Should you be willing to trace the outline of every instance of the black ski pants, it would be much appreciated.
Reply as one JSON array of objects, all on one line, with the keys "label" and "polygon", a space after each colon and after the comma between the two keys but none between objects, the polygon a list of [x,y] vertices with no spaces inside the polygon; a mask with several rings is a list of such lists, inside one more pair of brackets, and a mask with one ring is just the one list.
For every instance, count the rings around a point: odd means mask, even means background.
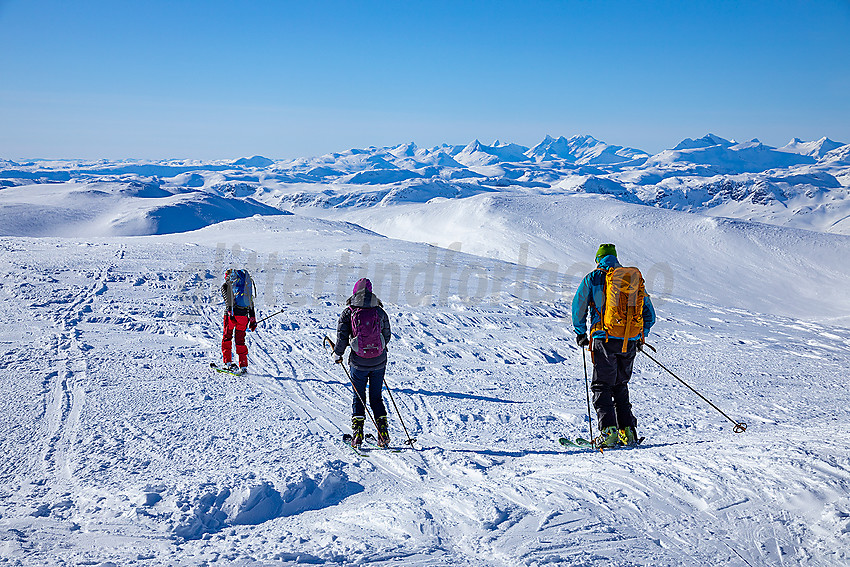
[{"label": "black ski pants", "polygon": [[592,344],[593,374],[591,389],[593,393],[593,404],[597,414],[600,429],[614,426],[621,428],[637,425],[629,398],[628,383],[632,374],[634,361],[637,351],[637,341],[629,341],[626,351],[622,353],[623,339],[594,339]]},{"label": "black ski pants", "polygon": [[365,409],[361,400],[366,400],[367,381],[369,393],[368,400],[375,418],[386,416],[387,412],[382,397],[382,390],[386,367],[382,366],[371,368],[360,368],[351,366],[351,378],[357,393],[353,396],[352,413],[353,416],[365,416]]}]

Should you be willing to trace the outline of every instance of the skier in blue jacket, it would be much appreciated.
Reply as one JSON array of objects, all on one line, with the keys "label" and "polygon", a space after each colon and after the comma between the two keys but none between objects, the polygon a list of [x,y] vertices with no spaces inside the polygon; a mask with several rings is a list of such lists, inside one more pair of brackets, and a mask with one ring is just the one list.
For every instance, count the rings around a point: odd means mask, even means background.
[{"label": "skier in blue jacket", "polygon": [[[597,446],[610,447],[619,444],[637,444],[636,422],[629,399],[628,383],[632,374],[634,360],[638,349],[656,320],[656,315],[649,296],[645,295],[643,301],[643,329],[641,334],[629,340],[624,351],[623,346],[624,337],[611,336],[601,329],[601,321],[605,300],[605,277],[608,270],[620,266],[614,244],[601,244],[596,255],[597,268],[585,276],[578,288],[572,302],[572,319],[577,344],[582,348],[590,345],[593,368],[593,376],[591,387],[601,435],[596,441]],[[587,317],[590,311],[591,328],[596,330],[588,339]]]}]

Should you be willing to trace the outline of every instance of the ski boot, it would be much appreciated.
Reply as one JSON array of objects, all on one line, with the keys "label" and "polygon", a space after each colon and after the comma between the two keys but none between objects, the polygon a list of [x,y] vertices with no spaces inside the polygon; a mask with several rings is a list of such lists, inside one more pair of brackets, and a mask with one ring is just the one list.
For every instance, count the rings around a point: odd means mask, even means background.
[{"label": "ski boot", "polygon": [[365,416],[352,416],[352,434],[351,445],[356,448],[358,448],[362,446],[364,436],[363,433],[363,429],[365,420]]},{"label": "ski boot", "polygon": [[596,448],[607,448],[616,447],[619,442],[619,437],[617,428],[614,426],[610,426],[602,429],[600,435],[593,440],[593,443]]},{"label": "ski boot", "polygon": [[635,446],[639,443],[635,427],[631,426],[618,430],[618,439],[620,444],[626,446]]},{"label": "ski boot", "polygon": [[248,372],[248,367],[246,366],[244,366],[239,368],[238,373],[242,375],[246,375]]},{"label": "ski boot", "polygon": [[390,438],[388,430],[388,423],[387,416],[380,416],[376,418],[378,431],[378,435],[377,440],[378,445],[384,448],[388,447],[390,444]]},{"label": "ski boot", "polygon": [[234,362],[230,362],[230,363],[226,365],[226,370],[233,373],[238,373],[239,369],[239,365]]}]

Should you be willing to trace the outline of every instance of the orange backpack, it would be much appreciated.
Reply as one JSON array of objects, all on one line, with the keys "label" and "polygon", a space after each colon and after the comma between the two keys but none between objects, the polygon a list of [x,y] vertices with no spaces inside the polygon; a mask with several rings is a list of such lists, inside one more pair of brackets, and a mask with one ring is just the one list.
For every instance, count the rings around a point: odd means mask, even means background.
[{"label": "orange backpack", "polygon": [[638,268],[621,266],[608,269],[605,274],[603,289],[605,300],[599,323],[594,329],[602,329],[606,335],[606,341],[609,336],[623,337],[623,343],[622,352],[627,352],[628,340],[637,338],[642,334],[644,323],[642,314],[646,292],[643,278]]}]

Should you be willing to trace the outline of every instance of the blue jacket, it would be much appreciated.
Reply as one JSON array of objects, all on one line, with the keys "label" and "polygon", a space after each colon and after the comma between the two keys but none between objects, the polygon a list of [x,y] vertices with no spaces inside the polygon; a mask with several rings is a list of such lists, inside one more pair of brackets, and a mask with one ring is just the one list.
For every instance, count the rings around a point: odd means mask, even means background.
[{"label": "blue jacket", "polygon": [[[604,270],[620,266],[616,256],[608,255],[599,260],[598,269],[591,272],[584,277],[575,294],[572,304],[572,317],[574,329],[577,335],[586,334],[588,329],[586,321],[589,309],[591,313],[591,328],[598,324],[601,318],[601,313],[604,309],[604,291],[603,287],[605,275]],[[644,323],[643,335],[644,339],[657,318],[649,296],[645,295],[642,315]],[[605,337],[604,331],[598,330],[594,333],[594,337]],[[595,309],[590,309],[591,302],[595,305]],[[623,338],[621,337],[609,337],[613,338]]]}]

